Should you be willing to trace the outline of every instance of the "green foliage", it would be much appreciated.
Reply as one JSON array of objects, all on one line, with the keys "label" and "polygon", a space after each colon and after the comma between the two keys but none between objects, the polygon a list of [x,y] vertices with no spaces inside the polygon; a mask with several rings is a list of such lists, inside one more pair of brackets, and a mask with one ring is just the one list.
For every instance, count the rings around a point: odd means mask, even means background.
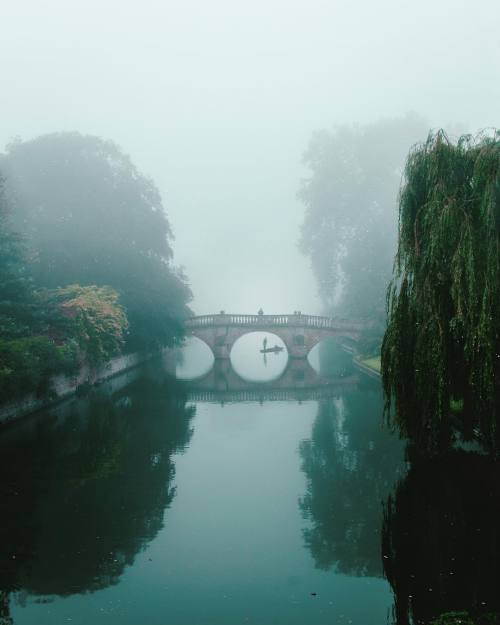
[{"label": "green foliage", "polygon": [[30,264],[23,248],[23,240],[12,229],[8,216],[7,205],[0,178],[0,396],[4,401],[33,392],[39,395],[50,394],[50,378],[57,373],[70,373],[76,370],[83,355],[93,365],[104,361],[119,351],[123,344],[123,336],[127,326],[127,320],[122,307],[117,303],[118,293],[109,287],[83,287],[75,285],[52,291],[34,291],[30,274]]},{"label": "green foliage", "polygon": [[84,286],[74,284],[67,287],[41,293],[43,300],[47,308],[56,308],[52,321],[55,325],[52,330],[63,340],[71,339],[75,341],[88,362],[94,365],[105,362],[120,351],[124,341],[124,333],[128,326],[128,321],[122,306],[118,304],[119,294],[110,287]]},{"label": "green foliage", "polygon": [[13,199],[13,217],[17,228],[25,237],[34,254],[32,270],[37,287],[53,289],[74,284],[110,286],[120,293],[120,302],[125,308],[130,324],[127,340],[128,349],[150,349],[160,345],[172,345],[183,335],[182,320],[191,313],[187,307],[191,293],[181,272],[172,266],[172,235],[159,192],[154,183],[139,172],[128,157],[112,142],[76,133],[61,133],[43,136],[31,141],[14,143],[0,162],[7,177],[8,190]]},{"label": "green foliage", "polygon": [[408,115],[404,118],[383,120],[363,127],[340,126],[333,132],[315,133],[303,160],[311,172],[298,193],[306,208],[300,243],[302,251],[311,258],[312,267],[317,280],[321,297],[328,308],[340,314],[381,320],[377,336],[382,337],[385,310],[384,295],[391,273],[392,262],[396,246],[397,231],[395,223],[397,192],[406,154],[409,146],[426,134],[427,129],[424,121],[415,115]]},{"label": "green foliage", "polygon": [[63,346],[56,346],[47,336],[33,336],[8,340],[0,338],[0,396],[5,400],[11,399],[33,392],[38,396],[50,395],[50,377],[59,373],[70,373],[76,369],[76,345],[71,342]]},{"label": "green foliage", "polygon": [[175,344],[183,335],[183,320],[190,312],[186,304],[191,295],[182,272],[172,266],[171,233],[158,191],[152,181],[141,175],[123,152],[113,143],[75,133],[44,136],[28,143],[17,142],[9,146],[8,154],[0,158],[7,182],[0,181],[0,389],[5,400],[31,392],[48,392],[49,379],[55,373],[72,369],[83,359],[95,366],[109,359],[127,345],[129,350],[146,349]]},{"label": "green foliage", "polygon": [[[498,133],[477,137],[463,136],[454,144],[441,130],[411,151],[406,166],[404,184],[401,191],[399,241],[393,280],[388,291],[388,326],[382,349],[382,367],[388,420],[422,449],[435,453],[447,448],[457,427],[466,435],[476,435],[490,452],[498,453],[500,439],[498,421],[500,337],[500,142]],[[450,404],[452,400],[463,400],[463,414],[459,420],[451,418]]]},{"label": "green foliage", "polygon": [[32,292],[30,277],[26,268],[26,261],[21,237],[13,231],[9,220],[8,209],[3,187],[3,180],[0,175],[0,334],[2,338],[23,336],[33,319]]},{"label": "green foliage", "polygon": [[365,357],[370,357],[379,358],[380,354],[384,328],[378,321],[364,328],[357,343],[357,353],[362,355]]},{"label": "green foliage", "polygon": [[49,392],[49,380],[52,375],[71,368],[75,351],[72,343],[62,347],[56,346],[43,332],[43,318],[37,298],[33,290],[22,239],[12,230],[5,195],[3,191],[3,181],[0,177],[0,396],[4,401],[31,392],[42,394]]}]

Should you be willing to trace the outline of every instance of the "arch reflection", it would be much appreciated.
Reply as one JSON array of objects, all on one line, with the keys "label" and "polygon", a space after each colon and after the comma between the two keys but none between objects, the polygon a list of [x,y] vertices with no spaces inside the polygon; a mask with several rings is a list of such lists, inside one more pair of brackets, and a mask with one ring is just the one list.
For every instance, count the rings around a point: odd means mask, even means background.
[{"label": "arch reflection", "polygon": [[245,379],[236,372],[229,359],[218,359],[208,374],[204,377],[184,383],[188,398],[193,401],[201,401],[222,403],[244,401],[279,401],[294,400],[298,401],[317,400],[328,397],[337,397],[346,389],[355,387],[359,382],[359,374],[352,370],[343,376],[324,376],[319,374],[314,370],[306,359],[290,359],[285,370],[280,377],[266,382],[259,382]]}]

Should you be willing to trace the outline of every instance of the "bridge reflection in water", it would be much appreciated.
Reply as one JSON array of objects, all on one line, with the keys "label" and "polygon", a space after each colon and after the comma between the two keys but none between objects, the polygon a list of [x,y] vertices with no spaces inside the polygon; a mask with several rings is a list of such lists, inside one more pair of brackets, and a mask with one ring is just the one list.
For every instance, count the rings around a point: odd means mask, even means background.
[{"label": "bridge reflection in water", "polygon": [[243,402],[286,401],[300,401],[317,400],[334,397],[339,397],[343,391],[356,387],[359,379],[357,373],[350,373],[344,376],[323,376],[314,369],[307,359],[289,359],[288,364],[283,374],[274,380],[257,382],[245,379],[238,374],[233,367],[230,359],[216,359],[210,372],[199,378],[182,382],[186,385],[188,400],[220,403]]}]

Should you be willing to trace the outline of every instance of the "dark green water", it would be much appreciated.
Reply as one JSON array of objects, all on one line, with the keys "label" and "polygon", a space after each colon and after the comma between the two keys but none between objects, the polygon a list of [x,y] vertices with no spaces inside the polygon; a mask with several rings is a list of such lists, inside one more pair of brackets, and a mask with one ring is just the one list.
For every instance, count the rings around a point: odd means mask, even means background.
[{"label": "dark green water", "polygon": [[[381,394],[379,382],[357,374],[343,356],[336,353],[322,361],[323,382],[317,381],[316,398],[299,402],[292,396],[297,390],[305,397],[310,377],[298,374],[287,398],[268,402],[274,383],[261,387],[260,401],[200,402],[199,382],[176,382],[156,362],[115,379],[90,394],[3,430],[0,437],[1,505],[0,528],[0,623],[21,625],[96,624],[124,625],[343,624],[367,625],[407,621],[410,611],[420,619],[464,600],[494,602],[498,544],[494,512],[499,500],[490,467],[448,463],[437,481],[406,467],[402,444],[381,426]],[[450,490],[450,479],[461,471],[471,482]],[[464,532],[478,540],[464,549]],[[483,568],[467,572],[471,559]],[[253,367],[259,367],[255,355],[247,356]],[[484,490],[488,496],[477,511]],[[470,515],[464,522],[463,509]]]}]

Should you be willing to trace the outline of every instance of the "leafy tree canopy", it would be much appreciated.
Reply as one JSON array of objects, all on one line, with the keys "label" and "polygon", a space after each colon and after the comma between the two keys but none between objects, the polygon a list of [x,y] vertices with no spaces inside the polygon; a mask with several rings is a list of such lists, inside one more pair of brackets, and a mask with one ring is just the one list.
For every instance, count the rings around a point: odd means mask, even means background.
[{"label": "leafy tree canopy", "polygon": [[0,336],[4,338],[11,338],[20,336],[27,331],[28,326],[32,323],[33,317],[32,285],[29,274],[26,268],[26,261],[21,238],[12,229],[4,189],[4,181],[0,175]]},{"label": "leafy tree canopy", "polygon": [[13,142],[0,163],[6,174],[8,191],[11,197],[14,223],[34,251],[33,274],[37,286],[55,288],[77,283],[84,285],[109,285],[118,291],[130,321],[129,348],[136,348],[172,344],[182,333],[181,319],[190,313],[186,304],[190,297],[190,291],[182,274],[172,266],[172,234],[158,190],[151,180],[140,174],[129,158],[112,142],[76,133],[48,134],[28,142]]},{"label": "leafy tree canopy", "polygon": [[45,308],[52,311],[51,320],[52,326],[50,330],[54,338],[63,343],[68,340],[76,341],[81,351],[92,365],[104,362],[119,352],[123,344],[125,331],[128,325],[127,318],[123,309],[118,303],[119,294],[110,287],[104,287],[72,285],[67,287],[40,293]]},{"label": "leafy tree canopy", "polygon": [[42,392],[47,389],[51,375],[60,371],[63,366],[69,367],[70,350],[56,347],[42,332],[43,322],[36,295],[33,289],[22,239],[12,229],[8,207],[3,189],[3,180],[0,176],[0,396],[4,402],[18,395],[32,392]]},{"label": "leafy tree canopy", "polygon": [[299,195],[306,209],[300,240],[301,249],[310,257],[322,299],[331,311],[336,308],[338,313],[371,317],[383,317],[386,285],[390,277],[396,242],[396,199],[405,157],[410,146],[427,133],[426,124],[420,117],[411,114],[402,118],[382,120],[367,126],[339,126],[334,132],[322,131],[313,135],[308,149],[304,156],[304,162],[310,170],[310,175],[303,183]]},{"label": "leafy tree canopy", "polygon": [[429,135],[426,142],[413,149],[407,161],[399,208],[400,226],[394,277],[388,293],[388,326],[382,349],[382,369],[388,419],[421,448],[434,454],[448,447],[456,429],[467,435],[475,435],[491,452],[498,453],[500,440],[499,420],[500,340],[500,133],[494,132],[474,138],[467,134],[454,143],[442,131]]}]

